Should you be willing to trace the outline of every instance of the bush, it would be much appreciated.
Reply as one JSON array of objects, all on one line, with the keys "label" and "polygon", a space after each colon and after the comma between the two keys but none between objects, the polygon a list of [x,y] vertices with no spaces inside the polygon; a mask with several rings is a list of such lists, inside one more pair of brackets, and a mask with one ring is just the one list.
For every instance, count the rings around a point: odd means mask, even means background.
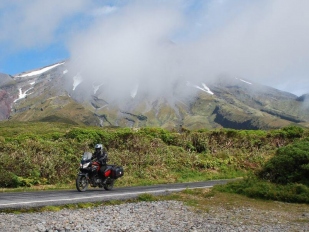
[{"label": "bush", "polygon": [[282,184],[295,183],[300,183],[305,184],[309,186],[309,141],[304,140],[296,142],[292,144],[278,149],[276,155],[267,162],[263,168],[258,174],[259,177],[263,179],[268,180],[274,183]]},{"label": "bush", "polygon": [[3,172],[5,171],[1,169],[0,176],[0,186],[3,187],[18,187],[16,182],[17,178],[17,177],[14,173],[10,172]]},{"label": "bush", "polygon": [[193,148],[194,146],[194,150],[199,153],[206,153],[207,151],[208,146],[208,142],[207,138],[204,137],[202,133],[192,133],[192,139],[191,137]]},{"label": "bush", "polygon": [[248,177],[242,180],[231,182],[225,185],[219,185],[214,187],[214,189],[223,192],[235,193],[244,195],[248,197],[261,199],[268,200],[272,200],[285,202],[296,203],[309,203],[309,187],[302,184],[295,184],[281,185],[275,184],[260,180],[253,176]]},{"label": "bush", "polygon": [[289,127],[285,127],[282,129],[286,134],[287,138],[300,138],[302,135],[304,131],[304,129],[296,126],[287,126]]},{"label": "bush", "polygon": [[87,140],[91,140],[98,141],[100,140],[100,136],[95,130],[89,129],[83,129],[77,128],[70,131],[66,134],[67,138],[74,139],[75,139],[79,142],[81,142]]},{"label": "bush", "polygon": [[300,127],[296,126],[288,126],[281,129],[272,131],[271,134],[278,137],[281,137],[290,139],[301,138],[304,133],[304,129]]}]

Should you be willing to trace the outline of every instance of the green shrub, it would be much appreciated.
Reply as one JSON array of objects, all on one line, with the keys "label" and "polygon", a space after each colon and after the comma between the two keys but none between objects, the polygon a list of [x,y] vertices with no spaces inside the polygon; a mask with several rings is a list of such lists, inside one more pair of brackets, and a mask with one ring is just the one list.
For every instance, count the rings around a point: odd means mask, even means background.
[{"label": "green shrub", "polygon": [[76,128],[77,129],[73,129],[66,134],[66,137],[71,139],[75,139],[79,142],[87,140],[92,140],[99,141],[100,139],[100,135],[94,130],[90,129],[86,129]]},{"label": "green shrub", "polygon": [[279,137],[291,139],[301,138],[304,133],[304,129],[300,127],[296,126],[286,126],[288,127],[284,127],[284,128],[272,131],[271,134],[276,137]]},{"label": "green shrub", "polygon": [[152,137],[155,138],[159,138],[164,142],[169,145],[170,145],[174,144],[175,140],[175,134],[166,130],[165,130],[161,128],[151,128],[145,127],[147,128],[141,128],[138,133],[143,135],[147,135]]},{"label": "green shrub", "polygon": [[193,133],[192,136],[192,144],[194,148],[195,151],[199,153],[206,153],[208,148],[208,140],[206,136],[201,133]]},{"label": "green shrub", "polygon": [[17,176],[13,173],[8,171],[4,171],[1,167],[0,172],[0,186],[2,187],[6,187],[8,188],[13,187],[17,187],[17,182],[16,184]]},{"label": "green shrub", "polygon": [[280,201],[294,203],[309,203],[309,189],[306,185],[300,184],[293,184],[281,185],[275,184],[257,179],[254,175],[249,177],[242,180],[236,181],[231,182],[225,185],[219,185],[214,187],[214,190],[217,190],[223,192],[235,193],[244,195],[253,198],[257,198],[261,199],[270,200]]},{"label": "green shrub", "polygon": [[282,129],[286,134],[287,138],[300,138],[304,132],[304,129],[300,127],[294,126],[287,126],[289,127],[285,127]]},{"label": "green shrub", "polygon": [[276,155],[267,162],[263,168],[258,174],[259,177],[263,179],[268,180],[274,183],[284,184],[293,183],[300,183],[305,184],[309,186],[309,141],[304,140],[302,141],[297,141],[290,145],[278,149]]}]

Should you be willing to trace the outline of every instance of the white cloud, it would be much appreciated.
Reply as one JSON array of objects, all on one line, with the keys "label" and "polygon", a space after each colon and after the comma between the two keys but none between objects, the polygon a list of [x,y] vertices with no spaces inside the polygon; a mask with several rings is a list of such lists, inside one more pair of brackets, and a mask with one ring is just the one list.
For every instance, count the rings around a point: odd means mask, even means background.
[{"label": "white cloud", "polygon": [[116,11],[117,11],[118,7],[112,6],[102,6],[104,7],[97,8],[93,10],[92,15],[96,17],[100,16],[104,15],[102,16],[107,15],[113,13]]},{"label": "white cloud", "polygon": [[[175,80],[181,79],[183,81],[192,80],[197,83],[204,82],[223,73],[262,83],[299,94],[309,90],[309,86],[306,80],[309,67],[306,63],[309,59],[309,13],[309,1],[301,0],[296,3],[288,0],[252,1],[234,0],[236,1],[210,1],[200,4],[198,8],[187,1],[177,1],[177,4],[169,4],[165,1],[150,1],[144,2],[136,1],[124,7],[117,9],[117,14],[111,14],[104,18],[100,18],[88,29],[74,38],[70,47],[72,58],[72,66],[83,67],[82,74],[95,81],[102,80],[108,83],[110,94],[129,91],[139,83],[139,90],[144,89],[147,93],[158,94],[170,92]],[[286,88],[283,83],[290,83]],[[177,41],[176,45],[170,41]]]},{"label": "white cloud", "polygon": [[[204,65],[207,70],[214,75],[220,71],[229,74],[239,76],[299,94],[304,93],[299,88],[301,83],[306,85],[306,92],[309,92],[308,78],[307,75],[309,68],[306,64],[309,59],[309,21],[309,15],[306,13],[309,9],[309,2],[303,0],[295,2],[287,0],[273,0],[271,1],[253,1],[237,10],[237,16],[233,12],[236,6],[231,9],[232,14],[224,16],[230,19],[211,33],[201,38],[199,42],[194,45],[192,51]],[[220,9],[211,13],[219,15]],[[287,82],[291,82],[288,86],[284,87]],[[242,1],[235,1],[239,3]]]},{"label": "white cloud", "polygon": [[[196,1],[180,0],[175,1],[157,0],[144,1],[140,0],[112,1],[78,0],[71,1],[25,0],[1,0],[0,5],[0,43],[16,49],[30,49],[64,40],[68,41],[72,63],[75,73],[70,71],[71,76],[79,72],[82,76],[94,82],[103,83],[110,94],[130,93],[138,84],[138,92],[143,91],[156,95],[170,92],[175,80],[189,81],[207,84],[207,80],[223,73],[244,79],[262,83],[298,94],[309,92],[308,74],[309,46],[309,1],[305,0],[292,1],[288,0],[235,0],[231,1],[223,0]],[[83,22],[84,17],[91,16],[93,21]],[[76,25],[86,26],[82,31]]]},{"label": "white cloud", "polygon": [[172,52],[174,46],[168,38],[168,34],[180,25],[181,19],[178,12],[168,7],[142,5],[132,5],[117,11],[117,14],[113,14],[103,20],[99,20],[88,30],[73,39],[71,44],[72,64],[76,71],[80,71],[82,76],[86,77],[89,81],[106,83],[106,93],[114,97],[130,96],[131,91],[138,85],[140,89],[154,95],[165,93],[171,89],[170,85],[175,75],[171,75],[171,71],[175,70],[174,56]]},{"label": "white cloud", "polygon": [[19,49],[30,48],[45,45],[54,42],[57,36],[57,31],[60,27],[62,22],[68,17],[78,13],[87,9],[87,0],[81,0],[68,1],[56,0],[51,1],[47,0],[33,0],[29,1],[23,0],[17,1],[7,1],[5,5],[0,5],[2,13],[0,16],[0,28],[1,32],[0,37],[0,42],[9,44],[12,49]]}]

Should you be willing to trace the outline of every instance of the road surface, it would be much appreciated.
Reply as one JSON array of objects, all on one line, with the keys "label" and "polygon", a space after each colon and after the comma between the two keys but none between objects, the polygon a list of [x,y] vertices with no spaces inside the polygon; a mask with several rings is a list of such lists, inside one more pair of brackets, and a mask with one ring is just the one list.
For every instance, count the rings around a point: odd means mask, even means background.
[{"label": "road surface", "polygon": [[116,188],[110,191],[106,191],[100,188],[88,188],[88,190],[84,192],[78,192],[77,190],[45,191],[20,192],[8,193],[0,193],[0,210],[7,209],[15,209],[22,208],[39,207],[51,205],[60,205],[84,202],[94,202],[116,200],[123,200],[137,197],[139,195],[145,193],[156,195],[161,195],[170,192],[174,192],[181,191],[188,188],[210,188],[218,184],[225,184],[230,180],[211,180],[213,181],[197,182],[185,183],[167,184],[147,186],[126,187]]}]

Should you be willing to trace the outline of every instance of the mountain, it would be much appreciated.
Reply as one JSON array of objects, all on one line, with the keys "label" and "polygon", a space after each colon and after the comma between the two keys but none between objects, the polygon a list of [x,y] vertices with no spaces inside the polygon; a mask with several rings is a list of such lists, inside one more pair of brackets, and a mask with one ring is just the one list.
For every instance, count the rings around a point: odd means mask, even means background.
[{"label": "mountain", "polygon": [[49,66],[12,76],[0,73],[0,120],[25,121],[53,121],[84,125],[101,126],[137,127],[152,126],[178,130],[182,128],[192,129],[213,128],[218,128],[222,127],[238,129],[265,129],[278,128],[292,124],[309,127],[309,95],[298,96],[247,80],[233,77],[221,76],[213,80],[202,83],[196,83],[177,81],[168,96],[155,97],[149,94],[140,92],[138,86],[130,90],[122,99],[117,101],[107,94],[107,87],[101,83],[92,83],[80,74],[71,74],[68,66],[68,62],[64,61]]},{"label": "mountain", "polygon": [[13,103],[14,97],[10,94],[8,93],[14,92],[16,83],[13,78],[13,77],[6,74],[4,74],[0,73],[0,120],[4,120],[8,118],[10,115],[11,106]]}]

